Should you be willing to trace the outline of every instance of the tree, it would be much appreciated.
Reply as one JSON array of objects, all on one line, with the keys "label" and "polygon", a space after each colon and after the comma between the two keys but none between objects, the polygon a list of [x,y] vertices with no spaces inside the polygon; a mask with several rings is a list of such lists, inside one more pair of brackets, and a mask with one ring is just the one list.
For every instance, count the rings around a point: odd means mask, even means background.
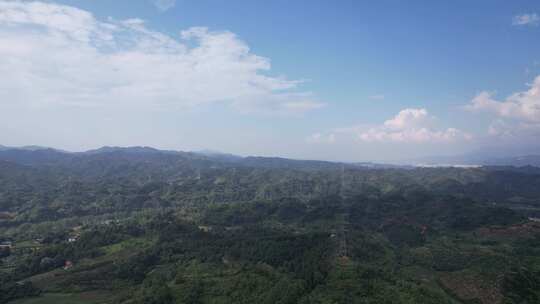
[{"label": "tree", "polygon": [[158,276],[156,277],[152,277],[145,279],[143,283],[140,291],[139,302],[142,304],[168,304],[173,303],[173,297],[170,289],[166,281],[163,277]]}]

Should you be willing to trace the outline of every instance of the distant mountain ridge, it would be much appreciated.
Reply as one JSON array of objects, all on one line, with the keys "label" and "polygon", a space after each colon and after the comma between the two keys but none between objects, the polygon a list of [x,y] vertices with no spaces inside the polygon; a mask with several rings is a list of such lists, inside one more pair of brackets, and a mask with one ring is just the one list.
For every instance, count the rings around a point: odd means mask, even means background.
[{"label": "distant mountain ridge", "polygon": [[48,147],[37,146],[33,145],[20,147],[11,147],[0,145],[0,160],[13,162],[28,165],[58,164],[63,162],[79,160],[86,157],[123,156],[134,158],[139,158],[149,157],[155,160],[161,157],[166,157],[186,160],[209,161],[215,164],[269,168],[309,169],[313,170],[324,169],[334,169],[342,166],[353,167],[380,168],[409,168],[419,166],[437,167],[468,166],[503,166],[522,167],[529,166],[540,167],[540,155],[530,155],[510,157],[483,157],[478,154],[473,154],[454,156],[435,156],[403,161],[397,164],[389,164],[369,162],[359,162],[355,163],[314,160],[301,160],[276,157],[249,156],[245,157],[211,150],[187,152],[170,150],[162,150],[146,146],[133,146],[129,147],[107,146],[82,152],[71,152]]},{"label": "distant mountain ridge", "polygon": [[85,154],[91,154],[110,153],[114,152],[137,153],[144,154],[161,153],[181,153],[177,151],[164,150],[160,150],[152,147],[144,146],[121,147],[104,146],[100,148],[83,152],[78,153]]},{"label": "distant mountain ridge", "polygon": [[44,147],[22,148],[16,147],[3,147],[0,151],[0,160],[26,165],[55,165],[71,165],[75,162],[90,161],[98,161],[106,159],[129,160],[160,162],[192,162],[209,167],[224,167],[237,166],[241,167],[278,168],[309,170],[339,169],[344,166],[353,167],[388,168],[403,167],[400,166],[370,163],[350,163],[313,160],[300,160],[275,157],[247,156],[247,157],[207,150],[192,152],[161,150],[155,148],[142,146],[124,147],[116,147],[106,146],[97,149],[80,152],[70,152]]}]

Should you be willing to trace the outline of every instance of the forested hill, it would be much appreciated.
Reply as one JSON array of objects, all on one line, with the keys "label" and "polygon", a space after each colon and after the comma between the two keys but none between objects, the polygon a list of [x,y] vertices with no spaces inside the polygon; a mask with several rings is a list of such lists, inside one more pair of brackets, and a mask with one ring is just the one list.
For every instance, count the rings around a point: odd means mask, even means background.
[{"label": "forested hill", "polygon": [[218,167],[229,167],[234,166],[268,168],[283,168],[307,170],[336,169],[343,165],[350,166],[395,167],[390,165],[381,165],[368,163],[356,164],[345,164],[325,161],[305,160],[297,160],[275,157],[241,157],[229,154],[199,152],[188,152],[161,150],[148,147],[103,147],[99,149],[75,153],[62,151],[50,148],[31,149],[25,148],[9,148],[5,147],[0,150],[0,160],[10,161],[21,164],[36,166],[56,166],[69,167],[95,161],[115,160],[144,161],[155,163],[175,163],[189,161],[195,166],[203,168],[211,166]]},{"label": "forested hill", "polygon": [[144,147],[128,148],[106,148],[80,153],[72,153],[39,147],[12,149],[3,147],[0,154],[0,304],[20,298],[17,303],[158,303],[518,303],[539,303],[540,275],[540,169],[532,167],[429,168],[395,167],[254,157],[241,158],[229,155],[164,151]]},{"label": "forested hill", "polygon": [[392,167],[314,161],[293,160],[281,158],[247,157],[223,157],[219,154],[209,155],[185,152],[163,151],[145,147],[121,148],[106,147],[80,153],[69,153],[52,149],[7,149],[0,152],[0,160],[5,167],[0,174],[6,176],[24,174],[33,179],[40,178],[51,183],[102,182],[108,180],[130,183],[134,186],[149,185],[170,188],[189,181],[195,185],[182,194],[188,199],[198,196],[197,192],[202,189],[206,198],[215,201],[236,201],[243,196],[244,200],[263,199],[278,199],[284,197],[310,197],[340,195],[348,196],[389,193],[393,191],[409,191],[420,189],[443,195],[456,195],[498,200],[530,200],[539,196],[540,189],[536,188],[540,168],[528,167],[435,168]]}]

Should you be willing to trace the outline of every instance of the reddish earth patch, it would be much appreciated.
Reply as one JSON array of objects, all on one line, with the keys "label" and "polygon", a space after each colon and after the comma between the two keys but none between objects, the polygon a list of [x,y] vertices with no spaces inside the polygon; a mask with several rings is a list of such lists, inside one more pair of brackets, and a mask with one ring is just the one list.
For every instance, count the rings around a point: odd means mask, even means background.
[{"label": "reddish earth patch", "polygon": [[451,293],[461,300],[478,300],[483,304],[502,304],[503,296],[501,292],[501,280],[495,281],[490,281],[484,280],[476,275],[463,272],[454,272],[452,273],[444,273],[439,276],[439,281],[443,288]]}]

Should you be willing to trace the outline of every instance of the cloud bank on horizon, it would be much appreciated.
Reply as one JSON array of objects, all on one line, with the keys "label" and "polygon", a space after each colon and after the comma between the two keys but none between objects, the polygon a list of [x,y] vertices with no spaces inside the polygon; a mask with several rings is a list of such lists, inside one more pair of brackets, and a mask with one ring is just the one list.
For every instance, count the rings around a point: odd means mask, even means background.
[{"label": "cloud bank on horizon", "polygon": [[362,142],[373,143],[411,143],[415,144],[432,143],[453,143],[459,141],[470,141],[473,137],[469,134],[455,128],[437,129],[433,127],[436,118],[429,115],[427,110],[423,108],[408,108],[401,111],[392,118],[387,120],[380,125],[372,126],[363,125],[347,127],[337,128],[330,132],[324,133],[316,133],[307,138],[307,141],[311,143],[334,143],[338,134],[344,134],[347,138]]},{"label": "cloud bank on horizon", "polygon": [[[452,127],[444,129],[435,129],[434,124],[436,117],[431,116],[425,108],[406,108],[380,125],[361,125],[335,128],[329,131],[315,133],[306,138],[307,143],[326,144],[336,143],[339,134],[345,134],[345,140],[352,140],[371,143],[381,143],[450,144],[458,142],[470,142],[474,141],[474,134]],[[527,90],[514,93],[502,101],[498,101],[493,98],[494,94],[487,91],[482,91],[467,104],[463,106],[463,110],[474,114],[479,113],[490,113],[491,122],[486,133],[477,135],[487,141],[512,142],[520,141],[533,143],[540,139],[540,76],[537,76]]]},{"label": "cloud bank on horizon", "polygon": [[[255,54],[247,43],[231,31],[198,26],[186,28],[173,35],[153,29],[145,20],[134,18],[127,19],[99,18],[89,11],[71,6],[52,2],[0,0],[0,116],[1,138],[11,138],[8,133],[17,131],[12,126],[18,115],[44,110],[55,113],[74,112],[83,117],[87,114],[97,117],[110,116],[111,121],[122,117],[126,111],[136,112],[141,116],[158,113],[188,113],[200,108],[222,109],[250,117],[270,117],[276,120],[276,126],[285,119],[302,122],[309,115],[323,117],[327,111],[338,108],[327,96],[323,102],[313,91],[303,89],[304,81],[274,75],[270,58]],[[289,139],[306,151],[318,146],[363,147],[369,146],[375,149],[382,147],[435,147],[442,151],[451,147],[476,146],[496,140],[499,144],[536,142],[540,137],[540,75],[525,90],[516,92],[503,99],[498,99],[492,91],[482,91],[469,101],[463,101],[459,111],[471,120],[482,117],[489,122],[482,131],[470,130],[452,120],[442,121],[426,106],[405,106],[374,123],[359,122],[322,128],[314,121],[305,133]],[[513,16],[512,26],[536,27],[540,21],[536,12]],[[161,13],[173,9],[176,4],[176,0],[150,0]],[[367,97],[374,103],[389,103],[388,95],[376,91]],[[51,133],[64,127],[53,115],[41,125],[51,124],[50,129],[43,128]],[[129,138],[129,128],[136,129],[136,122],[118,129],[117,138]],[[39,134],[26,129],[24,136],[39,140]],[[80,125],[90,134],[93,127]],[[227,130],[227,121],[218,131]],[[33,114],[32,119],[40,119],[38,114]],[[276,139],[264,139],[265,144]],[[168,126],[155,126],[165,130]]]}]

